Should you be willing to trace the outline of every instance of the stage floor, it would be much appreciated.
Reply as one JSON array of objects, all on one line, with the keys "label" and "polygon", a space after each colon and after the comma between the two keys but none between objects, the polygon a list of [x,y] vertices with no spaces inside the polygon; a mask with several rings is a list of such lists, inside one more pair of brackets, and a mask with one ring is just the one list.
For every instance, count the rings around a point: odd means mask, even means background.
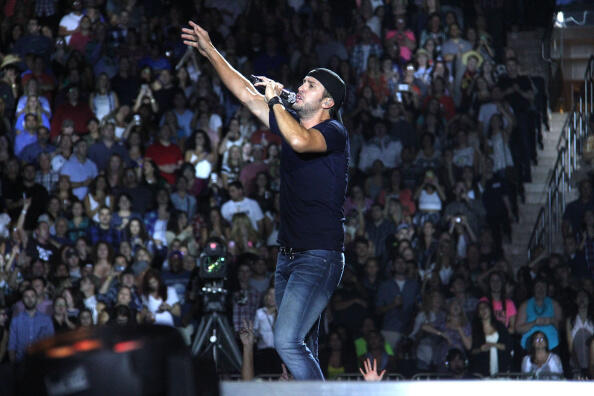
[{"label": "stage floor", "polygon": [[340,381],[316,382],[221,382],[222,396],[291,396],[295,395],[318,396],[421,396],[428,395],[451,396],[506,396],[521,395],[528,396],[532,395],[545,396],[584,395],[594,394],[594,381],[548,381],[514,380],[502,379],[500,380],[453,381],[437,381],[433,380],[415,381],[392,381],[370,382]]}]

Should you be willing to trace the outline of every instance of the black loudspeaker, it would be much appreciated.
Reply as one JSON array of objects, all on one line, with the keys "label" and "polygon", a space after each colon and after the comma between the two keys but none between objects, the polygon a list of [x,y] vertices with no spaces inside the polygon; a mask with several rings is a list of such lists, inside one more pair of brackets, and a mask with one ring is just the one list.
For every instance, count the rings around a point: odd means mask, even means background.
[{"label": "black loudspeaker", "polygon": [[175,328],[163,326],[116,327],[103,327],[87,328],[60,334],[35,344],[28,352],[22,368],[24,374],[18,382],[18,394],[29,395],[66,396],[70,395],[91,396],[99,395],[120,396],[140,395],[145,396],[183,396],[196,394],[191,353]]}]

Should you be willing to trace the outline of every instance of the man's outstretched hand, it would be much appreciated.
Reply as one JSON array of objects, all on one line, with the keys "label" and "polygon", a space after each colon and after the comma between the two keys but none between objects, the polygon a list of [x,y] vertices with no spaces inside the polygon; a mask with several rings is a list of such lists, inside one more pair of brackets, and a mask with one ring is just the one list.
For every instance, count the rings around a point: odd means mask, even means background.
[{"label": "man's outstretched hand", "polygon": [[208,32],[198,25],[192,21],[189,21],[189,28],[182,28],[182,32],[181,37],[186,45],[196,48],[201,54],[201,55],[206,56],[207,52],[206,51],[208,47],[212,45]]},{"label": "man's outstretched hand", "polygon": [[377,361],[374,357],[373,362],[373,367],[369,358],[364,360],[364,369],[359,368],[359,370],[363,376],[366,381],[381,381],[386,371],[387,370],[382,370],[382,372],[378,374],[377,369]]},{"label": "man's outstretched hand", "polygon": [[240,339],[243,345],[246,346],[250,346],[254,344],[255,340],[255,335],[252,321],[246,321],[244,318],[243,322],[242,327],[239,332]]}]

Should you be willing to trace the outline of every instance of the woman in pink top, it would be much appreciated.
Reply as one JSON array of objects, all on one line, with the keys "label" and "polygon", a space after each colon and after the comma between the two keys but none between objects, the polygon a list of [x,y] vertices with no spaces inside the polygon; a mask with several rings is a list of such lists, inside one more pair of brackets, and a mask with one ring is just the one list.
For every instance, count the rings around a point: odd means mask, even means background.
[{"label": "woman in pink top", "polygon": [[[481,301],[490,300],[492,305],[495,316],[500,322],[504,323],[510,335],[514,333],[517,314],[517,310],[514,302],[510,299],[506,298],[505,291],[504,276],[499,272],[493,272],[489,275],[488,282],[488,292],[487,297],[481,298]],[[505,307],[503,304],[505,301]]]}]

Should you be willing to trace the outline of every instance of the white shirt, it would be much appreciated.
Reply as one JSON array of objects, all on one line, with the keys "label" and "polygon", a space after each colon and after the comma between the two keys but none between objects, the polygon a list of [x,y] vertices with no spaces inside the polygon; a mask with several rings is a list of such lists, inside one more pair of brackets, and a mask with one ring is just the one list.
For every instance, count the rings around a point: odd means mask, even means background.
[{"label": "white shirt", "polygon": [[[489,347],[490,375],[492,376],[497,374],[499,370],[498,365],[498,353],[496,347]],[[499,339],[499,335],[497,331],[485,337],[486,342],[496,344]]]},{"label": "white shirt", "polygon": [[538,367],[531,362],[530,355],[525,356],[522,362],[522,373],[529,373],[533,374],[537,378],[560,378],[563,374],[563,370],[562,363],[558,355],[551,352],[548,357],[546,362],[540,367]]},{"label": "white shirt", "polygon": [[97,301],[95,295],[85,298],[83,302],[86,308],[88,308],[92,313],[92,319],[94,324],[97,324],[98,315],[97,308],[96,310]]},{"label": "white shirt", "polygon": [[489,139],[489,143],[493,151],[491,156],[494,164],[493,167],[493,171],[496,172],[504,169],[508,167],[513,167],[514,164],[509,145],[504,141],[502,132],[495,134]]},{"label": "white shirt", "polygon": [[[481,105],[479,111],[478,120],[483,126],[483,130],[481,131],[486,138],[488,131],[489,125],[491,118],[494,114],[498,113],[497,105],[493,102],[489,102]],[[503,124],[506,128],[508,124],[507,118],[503,117]],[[509,112],[512,110],[508,108]]]},{"label": "white shirt", "polygon": [[376,160],[380,160],[386,168],[394,168],[400,164],[400,157],[402,149],[402,145],[400,141],[394,141],[387,137],[380,140],[377,138],[372,139],[368,144],[363,145],[360,155],[359,168],[364,171],[368,171]]},{"label": "white shirt", "polygon": [[234,214],[239,213],[246,213],[250,219],[253,226],[255,230],[258,230],[258,221],[262,220],[263,216],[262,210],[259,205],[255,200],[249,198],[245,198],[240,201],[236,201],[230,200],[224,203],[221,208],[221,213],[223,217],[230,223]]},{"label": "white shirt", "polygon": [[[173,315],[168,311],[158,312],[160,306],[163,302],[162,298],[157,299],[150,295],[148,297],[142,296],[143,305],[155,316],[155,324],[160,324],[165,325],[174,326]],[[174,287],[169,286],[167,289],[167,298],[166,303],[171,306],[179,302],[179,299],[176,291]]]},{"label": "white shirt", "polygon": [[[68,31],[75,30],[79,25],[80,21],[84,15],[83,14],[77,15],[73,12],[70,13],[65,15],[60,21],[59,25],[65,27]],[[67,35],[69,36],[65,36],[66,45],[70,43],[71,35]]]},{"label": "white shirt", "polygon": [[419,210],[436,210],[438,211],[442,209],[442,203],[436,190],[432,194],[427,193],[425,189],[423,189],[420,194],[419,199]]},{"label": "white shirt", "polygon": [[274,348],[274,335],[273,331],[275,319],[275,315],[269,314],[266,312],[266,308],[262,307],[257,310],[255,315],[253,329],[254,327],[254,333],[258,340],[257,345],[258,349]]}]

